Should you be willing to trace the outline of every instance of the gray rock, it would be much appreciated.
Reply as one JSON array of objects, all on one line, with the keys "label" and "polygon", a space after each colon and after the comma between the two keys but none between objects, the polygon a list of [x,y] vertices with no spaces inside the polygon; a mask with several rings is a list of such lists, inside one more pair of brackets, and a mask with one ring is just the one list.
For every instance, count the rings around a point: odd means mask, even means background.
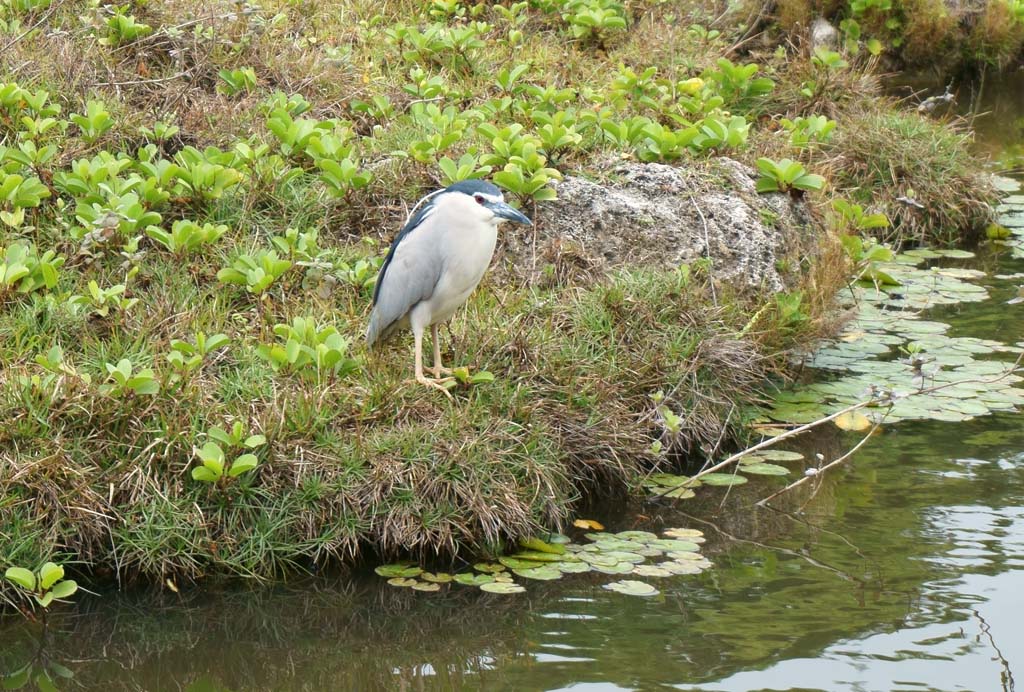
[{"label": "gray rock", "polygon": [[[520,268],[534,268],[568,245],[598,269],[632,266],[676,267],[703,257],[711,257],[714,277],[736,285],[781,290],[786,288],[774,265],[788,247],[801,247],[800,237],[809,225],[801,204],[782,194],[758,195],[754,188],[755,174],[750,168],[729,158],[712,160],[709,171],[655,164],[626,163],[612,168],[609,184],[601,184],[579,177],[567,177],[557,185],[558,199],[538,206],[535,231],[505,235],[505,256]],[[795,243],[786,243],[792,233]]]},{"label": "gray rock", "polygon": [[810,29],[811,44],[813,48],[821,47],[832,48],[836,48],[839,43],[839,36],[837,30],[824,18],[818,17],[812,23]]}]

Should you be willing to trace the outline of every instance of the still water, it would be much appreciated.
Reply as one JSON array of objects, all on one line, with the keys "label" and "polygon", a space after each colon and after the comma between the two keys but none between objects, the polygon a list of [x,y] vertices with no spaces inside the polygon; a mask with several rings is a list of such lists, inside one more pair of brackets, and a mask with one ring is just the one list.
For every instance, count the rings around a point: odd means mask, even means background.
[{"label": "still water", "polygon": [[[592,509],[587,514],[615,529],[688,526],[704,530],[714,568],[700,575],[650,579],[662,594],[646,599],[613,594],[600,587],[615,578],[595,574],[568,575],[559,582],[529,582],[525,594],[502,597],[459,586],[434,594],[391,588],[373,575],[296,581],[277,589],[80,595],[78,607],[55,616],[43,638],[40,626],[11,618],[0,625],[0,675],[28,666],[49,665],[62,689],[107,690],[584,690],[1014,690],[1015,676],[1024,676],[1024,426],[1020,414],[999,414],[964,423],[908,423],[886,428],[859,452],[853,462],[780,500],[776,509],[756,509],[752,504],[785,482],[765,477],[733,490],[706,488],[695,503],[649,503],[615,511]],[[989,278],[990,301],[933,311],[931,317],[954,324],[953,333],[1016,343],[1024,339],[1023,307],[1004,304],[1016,294],[1016,280]],[[810,458],[817,451],[832,459],[858,439],[832,431],[796,445]],[[995,275],[1024,271],[1024,263],[983,255],[970,265]],[[1004,100],[983,104],[1004,117],[1003,137],[1024,110],[1020,102],[1006,116]]]}]

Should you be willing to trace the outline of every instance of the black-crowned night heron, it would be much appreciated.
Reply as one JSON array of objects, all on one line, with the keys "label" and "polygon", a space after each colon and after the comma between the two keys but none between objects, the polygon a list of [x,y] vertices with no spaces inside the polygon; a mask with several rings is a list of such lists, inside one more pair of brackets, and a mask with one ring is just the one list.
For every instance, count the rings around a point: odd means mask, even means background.
[{"label": "black-crowned night heron", "polygon": [[[496,243],[498,225],[506,220],[529,225],[530,219],[506,203],[500,190],[491,183],[478,180],[468,180],[456,183],[421,200],[423,205],[408,221],[396,237],[378,275],[366,338],[370,346],[389,337],[396,330],[412,327],[415,345],[415,378],[419,383],[444,390],[441,374],[451,372],[442,367],[437,326],[451,317],[475,289],[490,263]],[[422,353],[423,331],[430,326],[433,345],[433,380],[423,374]]]}]

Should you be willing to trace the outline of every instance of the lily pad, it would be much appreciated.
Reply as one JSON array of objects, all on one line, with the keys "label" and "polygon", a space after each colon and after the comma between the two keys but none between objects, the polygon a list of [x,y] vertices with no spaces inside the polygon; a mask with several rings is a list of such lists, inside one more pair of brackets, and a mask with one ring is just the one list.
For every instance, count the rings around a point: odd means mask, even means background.
[{"label": "lily pad", "polygon": [[496,581],[493,576],[486,574],[459,573],[453,576],[453,581],[460,584],[470,586],[478,586]]},{"label": "lily pad", "polygon": [[688,552],[697,552],[700,548],[697,543],[689,540],[675,539],[660,539],[651,543],[652,547],[656,547],[665,551]]},{"label": "lily pad", "polygon": [[673,573],[657,565],[636,565],[633,570],[632,573],[639,576],[650,577],[665,577],[672,576]]},{"label": "lily pad", "polygon": [[[691,540],[695,542],[703,542],[703,532],[699,530],[690,528],[671,528],[663,531],[664,536],[671,538]],[[701,539],[699,541],[695,539]]]},{"label": "lily pad", "polygon": [[635,541],[643,543],[658,539],[657,535],[651,532],[635,530],[618,532],[615,536],[623,540],[630,541]]},{"label": "lily pad", "polygon": [[513,594],[525,592],[525,588],[522,586],[513,582],[493,582],[479,585],[480,590],[490,593],[501,594]]},{"label": "lily pad", "polygon": [[604,585],[604,588],[621,594],[634,596],[647,597],[656,595],[660,592],[656,588],[643,582],[632,580],[621,580],[623,581],[614,582]]},{"label": "lily pad", "polygon": [[388,579],[387,584],[398,587],[412,587],[419,583],[417,579],[402,577],[395,577]]},{"label": "lily pad", "polygon": [[506,557],[518,560],[526,560],[536,562],[556,562],[561,560],[565,551],[563,546],[563,553],[559,554],[543,552],[529,551],[524,551]]},{"label": "lily pad", "polygon": [[487,573],[493,573],[505,571],[506,567],[504,565],[497,563],[478,563],[473,565],[474,569],[480,572]]},{"label": "lily pad", "polygon": [[803,459],[804,455],[798,452],[786,450],[768,449],[757,451],[756,453],[761,459],[769,461],[795,461]]},{"label": "lily pad", "polygon": [[591,571],[591,566],[587,563],[583,561],[579,561],[575,562],[565,562],[555,563],[551,566],[563,573],[582,573]]},{"label": "lily pad", "polygon": [[529,560],[507,556],[502,556],[498,558],[500,563],[511,569],[528,569],[538,567],[542,565],[541,561]]},{"label": "lily pad", "polygon": [[747,479],[741,475],[728,473],[710,473],[700,477],[706,486],[731,486],[740,485],[746,483]]},{"label": "lily pad", "polygon": [[744,473],[756,475],[787,475],[790,473],[789,469],[775,464],[765,463],[760,463],[756,464],[749,464],[742,467]]},{"label": "lily pad", "polygon": [[623,561],[608,565],[599,565],[601,564],[592,565],[592,571],[608,574],[628,574],[632,572],[634,567],[633,563]]},{"label": "lily pad", "polygon": [[418,581],[410,587],[414,590],[426,592],[436,592],[440,590],[440,584],[436,583],[428,582]]},{"label": "lily pad", "polygon": [[428,582],[439,583],[447,583],[453,581],[453,575],[446,573],[434,573],[424,572],[419,575],[420,579]]},{"label": "lily pad", "polygon": [[554,543],[550,543],[537,538],[526,538],[519,541],[521,546],[528,549],[533,552],[545,553],[559,555],[566,553],[565,545]]},{"label": "lily pad", "polygon": [[396,577],[415,577],[419,575],[423,572],[422,568],[405,563],[400,564],[392,564],[379,566],[375,568],[374,572],[380,576],[389,578]]},{"label": "lily pad", "polygon": [[546,566],[528,569],[514,569],[513,572],[520,577],[539,580],[553,580],[561,578],[562,573],[555,565]]}]

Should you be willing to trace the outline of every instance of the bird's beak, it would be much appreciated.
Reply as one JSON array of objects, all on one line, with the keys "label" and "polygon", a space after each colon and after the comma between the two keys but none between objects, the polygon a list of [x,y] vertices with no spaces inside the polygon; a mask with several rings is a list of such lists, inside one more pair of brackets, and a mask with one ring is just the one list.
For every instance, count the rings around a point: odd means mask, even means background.
[{"label": "bird's beak", "polygon": [[506,203],[502,202],[498,202],[491,205],[490,207],[495,216],[502,219],[525,225],[532,225],[532,221],[524,214]]}]

